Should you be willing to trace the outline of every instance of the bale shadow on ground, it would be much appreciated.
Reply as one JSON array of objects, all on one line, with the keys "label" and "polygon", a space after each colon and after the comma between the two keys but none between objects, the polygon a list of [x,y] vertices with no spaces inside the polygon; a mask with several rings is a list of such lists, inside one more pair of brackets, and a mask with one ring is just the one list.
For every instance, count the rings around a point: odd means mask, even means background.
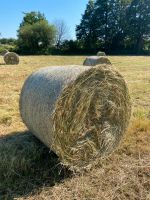
[{"label": "bale shadow on ground", "polygon": [[0,137],[0,199],[10,200],[19,197],[26,197],[39,191],[42,186],[53,186],[57,183],[63,182],[61,181],[72,176],[72,172],[67,169],[66,167],[62,166],[57,156],[51,151],[46,147],[29,132],[19,132],[17,133],[12,133],[4,137]]}]

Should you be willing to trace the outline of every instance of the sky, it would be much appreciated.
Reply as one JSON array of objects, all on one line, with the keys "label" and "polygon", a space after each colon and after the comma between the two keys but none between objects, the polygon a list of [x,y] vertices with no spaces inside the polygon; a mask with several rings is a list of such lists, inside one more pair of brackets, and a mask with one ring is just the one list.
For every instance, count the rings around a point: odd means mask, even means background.
[{"label": "sky", "polygon": [[83,13],[84,13],[88,0],[0,0],[0,31],[1,35],[0,37],[11,38],[9,37],[16,38],[17,36],[17,32],[16,32],[22,20],[24,15],[23,12],[39,11],[44,14],[49,23],[53,23],[56,20],[62,20],[66,23],[69,30],[69,35],[70,39],[75,39],[75,28],[80,22]]}]

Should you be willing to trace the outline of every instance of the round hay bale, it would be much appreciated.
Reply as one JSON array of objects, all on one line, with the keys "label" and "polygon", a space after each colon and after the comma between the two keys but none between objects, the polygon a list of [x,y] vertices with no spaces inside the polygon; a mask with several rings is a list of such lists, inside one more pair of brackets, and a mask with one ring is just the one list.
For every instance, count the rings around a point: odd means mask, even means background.
[{"label": "round hay bale", "polygon": [[98,158],[104,157],[110,154],[118,145],[128,125],[131,112],[131,104],[127,86],[122,76],[114,69],[108,65],[101,65],[96,67],[72,66],[50,67],[42,69],[32,74],[26,81],[23,86],[20,98],[20,111],[22,119],[28,128],[46,145],[56,153],[64,164],[77,168],[85,167]]},{"label": "round hay bale", "polygon": [[87,57],[84,62],[83,65],[86,66],[95,66],[101,64],[111,64],[110,60],[106,57],[102,56],[98,57],[100,56],[89,56],[91,57]]},{"label": "round hay bale", "polygon": [[7,50],[3,50],[0,54],[2,56],[3,56],[10,51]]},{"label": "round hay bale", "polygon": [[106,56],[105,52],[103,52],[99,51],[97,54],[97,56]]},{"label": "round hay bale", "polygon": [[12,52],[9,52],[4,55],[4,60],[7,65],[14,65],[19,64],[19,57],[16,53]]}]

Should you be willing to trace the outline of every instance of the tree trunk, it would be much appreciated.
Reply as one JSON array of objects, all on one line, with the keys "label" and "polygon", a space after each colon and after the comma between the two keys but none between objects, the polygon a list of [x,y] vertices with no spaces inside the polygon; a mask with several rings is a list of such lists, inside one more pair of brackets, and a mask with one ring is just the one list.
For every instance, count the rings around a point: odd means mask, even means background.
[{"label": "tree trunk", "polygon": [[136,46],[134,47],[137,49],[135,49],[137,53],[140,53],[143,49],[143,37],[141,36],[138,37],[140,38],[137,38]]}]

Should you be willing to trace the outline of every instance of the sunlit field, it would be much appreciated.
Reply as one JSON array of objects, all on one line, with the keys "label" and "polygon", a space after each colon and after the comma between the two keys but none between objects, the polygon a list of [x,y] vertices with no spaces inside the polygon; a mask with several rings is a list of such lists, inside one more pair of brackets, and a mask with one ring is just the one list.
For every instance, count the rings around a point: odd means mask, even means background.
[{"label": "sunlit field", "polygon": [[30,133],[22,122],[19,112],[19,97],[22,86],[26,78],[33,72],[40,68],[48,66],[82,64],[85,58],[84,56],[21,56],[19,65],[5,65],[2,57],[0,57],[0,199],[8,200],[12,199],[49,200],[47,199],[58,200],[123,200],[127,199],[136,200],[150,200],[150,57],[137,56],[110,56],[109,58],[112,63],[124,77],[128,84],[132,100],[132,118],[127,132],[118,149],[106,159],[100,160],[98,164],[92,168],[81,174],[71,172],[66,168],[61,166],[57,157],[42,144]]}]

